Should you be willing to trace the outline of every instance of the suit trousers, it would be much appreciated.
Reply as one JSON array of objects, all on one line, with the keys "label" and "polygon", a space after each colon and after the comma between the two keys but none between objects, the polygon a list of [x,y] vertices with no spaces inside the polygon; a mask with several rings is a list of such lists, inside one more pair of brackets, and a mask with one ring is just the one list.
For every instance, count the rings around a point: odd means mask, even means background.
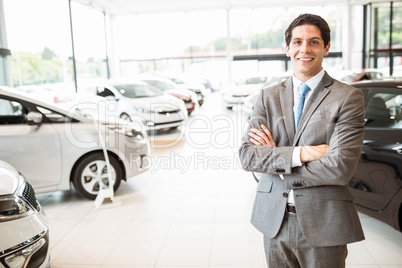
[{"label": "suit trousers", "polygon": [[268,267],[273,268],[344,268],[347,255],[348,254],[347,245],[324,247],[312,247],[306,240],[301,231],[299,223],[297,219],[297,214],[287,213],[286,214],[280,230],[277,236],[273,238],[264,236],[264,246]]}]

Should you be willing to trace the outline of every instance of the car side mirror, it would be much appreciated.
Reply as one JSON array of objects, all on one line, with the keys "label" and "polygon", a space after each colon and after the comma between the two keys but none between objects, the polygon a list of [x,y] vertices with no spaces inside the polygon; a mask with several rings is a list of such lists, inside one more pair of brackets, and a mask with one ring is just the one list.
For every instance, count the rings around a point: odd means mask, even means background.
[{"label": "car side mirror", "polygon": [[28,125],[30,125],[41,124],[42,122],[42,118],[43,120],[42,114],[38,112],[29,112],[27,115],[27,121]]}]

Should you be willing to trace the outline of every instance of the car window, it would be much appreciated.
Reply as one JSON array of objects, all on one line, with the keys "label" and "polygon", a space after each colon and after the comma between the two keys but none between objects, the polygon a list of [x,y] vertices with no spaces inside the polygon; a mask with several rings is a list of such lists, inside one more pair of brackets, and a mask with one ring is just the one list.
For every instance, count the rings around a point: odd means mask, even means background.
[{"label": "car window", "polygon": [[37,109],[51,121],[51,122],[56,123],[61,123],[68,122],[71,120],[66,116],[64,115],[53,111],[39,106],[37,106]]},{"label": "car window", "polygon": [[105,97],[114,96],[113,92],[109,89],[104,87],[97,87],[96,90],[96,95],[98,96]]},{"label": "car window", "polygon": [[175,87],[173,85],[166,83],[155,80],[145,80],[146,82],[155,87],[159,89],[164,90],[175,89]]},{"label": "car window", "polygon": [[377,92],[374,94],[372,94],[366,102],[365,119],[366,123],[366,127],[381,128],[402,128],[402,94],[394,92]]},{"label": "car window", "polygon": [[119,85],[115,85],[115,86],[123,96],[130,98],[155,97],[154,96],[160,95],[160,94],[159,90],[152,88],[146,84],[117,84]]},{"label": "car window", "polygon": [[18,102],[0,98],[0,124],[21,124],[26,122],[26,115],[25,117],[23,106]]},{"label": "car window", "polygon": [[17,102],[4,99],[0,99],[0,115],[21,115],[23,110],[23,108],[21,104]]}]

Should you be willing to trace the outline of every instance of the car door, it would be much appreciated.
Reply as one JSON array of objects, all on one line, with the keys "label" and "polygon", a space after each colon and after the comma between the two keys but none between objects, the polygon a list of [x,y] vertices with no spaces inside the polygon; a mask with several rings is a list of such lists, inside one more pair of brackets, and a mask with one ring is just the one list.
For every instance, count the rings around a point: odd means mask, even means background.
[{"label": "car door", "polygon": [[27,119],[28,113],[34,111],[39,114],[39,108],[44,112],[48,110],[27,102],[19,99],[14,99],[0,95],[0,104],[3,108],[0,111],[0,159],[9,163],[22,173],[35,190],[40,188],[53,187],[60,183],[62,170],[61,165],[61,153],[59,135],[43,113],[42,123],[29,125]]},{"label": "car door", "polygon": [[366,107],[365,114],[366,125],[362,153],[356,171],[350,183],[350,187],[355,199],[356,204],[375,211],[381,211],[385,209],[387,205],[400,189],[402,184],[402,109],[402,92],[400,91],[385,88],[373,89],[364,90]]}]

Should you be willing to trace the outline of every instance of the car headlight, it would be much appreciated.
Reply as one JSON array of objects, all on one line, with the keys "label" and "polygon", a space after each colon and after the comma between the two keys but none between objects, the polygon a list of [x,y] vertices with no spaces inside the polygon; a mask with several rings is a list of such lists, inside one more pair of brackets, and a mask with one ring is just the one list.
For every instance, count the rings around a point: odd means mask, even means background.
[{"label": "car headlight", "polygon": [[35,194],[33,189],[31,185],[25,181],[24,177],[21,174],[18,187],[14,194],[5,195],[0,198],[0,222],[4,222],[21,218],[26,217],[35,213],[35,209],[39,209],[40,208],[36,200]]},{"label": "car headlight", "polygon": [[143,107],[139,107],[135,109],[140,113],[151,113],[154,112],[149,109]]},{"label": "car headlight", "polygon": [[[145,135],[143,130],[139,127],[138,128],[133,126],[131,125],[133,124],[129,124],[124,126],[114,128],[114,131],[120,134],[122,134],[135,140],[138,141],[145,139]],[[132,123],[131,121],[130,123]]]},{"label": "car headlight", "polygon": [[20,198],[14,195],[7,195],[9,196],[2,197],[0,200],[0,222],[3,222],[25,217],[33,214],[35,212],[34,211],[29,204]]}]

